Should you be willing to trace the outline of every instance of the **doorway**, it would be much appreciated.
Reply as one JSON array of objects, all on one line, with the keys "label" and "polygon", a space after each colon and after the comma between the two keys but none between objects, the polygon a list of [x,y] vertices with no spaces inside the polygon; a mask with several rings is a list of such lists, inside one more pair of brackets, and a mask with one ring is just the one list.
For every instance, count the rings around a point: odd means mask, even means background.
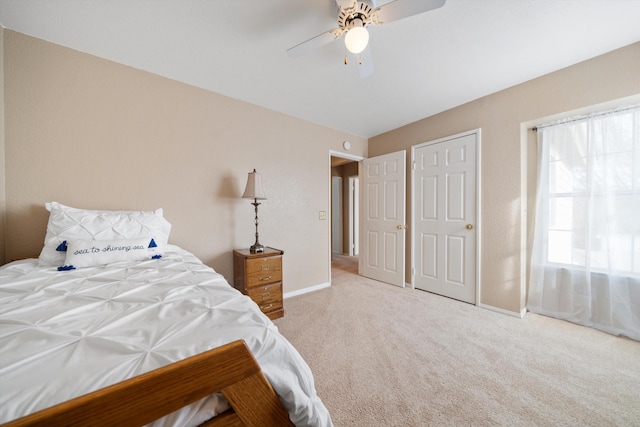
[{"label": "doorway", "polygon": [[359,222],[359,162],[332,156],[331,161],[331,231],[331,246],[333,254],[357,256],[360,248],[356,242],[358,234]]},{"label": "doorway", "polygon": [[330,280],[332,267],[342,269],[348,269],[357,273],[359,261],[360,193],[360,162],[362,158],[342,153],[330,151],[330,163],[329,167],[330,185],[330,205],[329,210],[330,214],[329,251],[329,276]]},{"label": "doorway", "polygon": [[343,252],[344,241],[343,236],[343,191],[342,176],[332,175],[331,195],[331,242],[332,254],[342,254]]},{"label": "doorway", "polygon": [[349,221],[350,227],[348,240],[349,256],[359,256],[359,231],[360,225],[359,204],[360,182],[358,176],[350,176],[348,185],[349,197],[348,195],[349,202],[349,206],[348,210],[349,214]]}]

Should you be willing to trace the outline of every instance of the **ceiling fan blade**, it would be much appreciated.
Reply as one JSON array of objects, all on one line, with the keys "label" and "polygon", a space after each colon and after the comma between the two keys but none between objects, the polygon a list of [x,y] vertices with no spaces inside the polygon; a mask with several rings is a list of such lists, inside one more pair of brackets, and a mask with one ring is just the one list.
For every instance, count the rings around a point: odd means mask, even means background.
[{"label": "ceiling fan blade", "polygon": [[339,8],[345,9],[352,6],[354,1],[355,0],[335,0],[336,3]]},{"label": "ceiling fan blade", "polygon": [[361,51],[360,57],[357,63],[358,71],[359,75],[361,79],[368,77],[374,73],[373,59],[370,47],[368,46],[362,53]]},{"label": "ceiling fan blade", "polygon": [[306,54],[335,40],[340,36],[336,36],[335,30],[330,30],[310,39],[299,44],[287,50],[288,55],[291,57],[296,58]]},{"label": "ceiling fan blade", "polygon": [[446,0],[423,0],[419,1],[415,0],[395,0],[380,7],[377,13],[377,19],[380,24],[391,22],[433,10],[441,7],[445,4]]}]

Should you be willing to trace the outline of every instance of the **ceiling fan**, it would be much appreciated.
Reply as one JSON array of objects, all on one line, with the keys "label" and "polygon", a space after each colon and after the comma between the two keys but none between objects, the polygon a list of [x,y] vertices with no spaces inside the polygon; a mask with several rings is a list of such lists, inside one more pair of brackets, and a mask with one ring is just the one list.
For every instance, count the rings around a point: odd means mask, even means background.
[{"label": "ceiling fan", "polygon": [[[353,54],[358,56],[358,69],[361,77],[366,77],[374,71],[368,46],[369,35],[367,28],[372,25],[376,26],[395,21],[442,7],[446,0],[394,0],[376,8],[376,0],[371,0],[372,4],[356,0],[336,0],[338,7],[338,27],[327,31],[297,45],[287,50],[288,56],[295,58],[304,55],[315,49],[325,45],[344,36],[346,50]],[[346,55],[344,64],[348,63]]]}]

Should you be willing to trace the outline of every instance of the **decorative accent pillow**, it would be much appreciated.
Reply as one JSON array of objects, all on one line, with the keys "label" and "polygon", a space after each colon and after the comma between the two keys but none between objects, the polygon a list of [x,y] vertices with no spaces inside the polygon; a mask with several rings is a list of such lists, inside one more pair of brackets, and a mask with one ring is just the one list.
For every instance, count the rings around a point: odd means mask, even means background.
[{"label": "decorative accent pillow", "polygon": [[67,249],[66,254],[65,265],[58,267],[60,271],[92,266],[97,266],[122,261],[136,261],[154,259],[160,258],[162,255],[160,249],[154,240],[150,238],[142,238],[140,239],[96,240],[69,240],[66,245]]},{"label": "decorative accent pillow", "polygon": [[86,210],[69,207],[56,202],[52,202],[45,205],[50,214],[43,248],[39,257],[39,266],[61,266],[65,261],[64,241],[79,240],[107,240],[153,238],[158,245],[162,246],[168,243],[171,225],[163,216],[162,208],[151,211],[124,211]]}]

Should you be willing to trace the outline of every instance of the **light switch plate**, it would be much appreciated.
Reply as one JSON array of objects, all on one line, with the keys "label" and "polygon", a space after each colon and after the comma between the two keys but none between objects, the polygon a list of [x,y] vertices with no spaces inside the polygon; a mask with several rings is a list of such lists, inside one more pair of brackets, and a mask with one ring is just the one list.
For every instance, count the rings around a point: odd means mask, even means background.
[{"label": "light switch plate", "polygon": [[319,211],[319,219],[322,220],[326,220],[327,218],[326,211]]}]

